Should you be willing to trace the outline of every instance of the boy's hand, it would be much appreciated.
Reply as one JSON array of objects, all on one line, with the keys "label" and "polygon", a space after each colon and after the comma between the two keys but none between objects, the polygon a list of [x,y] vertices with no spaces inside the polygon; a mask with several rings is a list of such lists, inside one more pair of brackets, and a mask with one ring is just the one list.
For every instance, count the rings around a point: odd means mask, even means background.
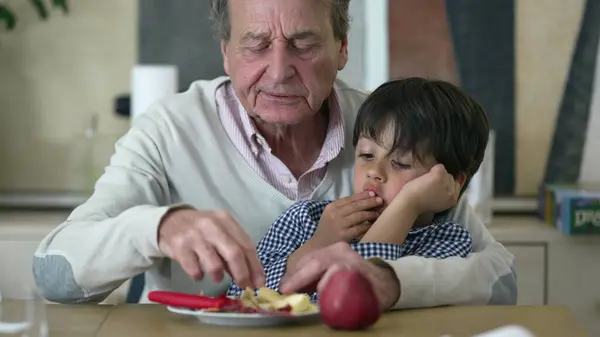
[{"label": "boy's hand", "polygon": [[428,212],[437,213],[448,209],[452,207],[457,203],[461,188],[460,184],[446,170],[442,164],[437,164],[427,173],[409,182],[403,187],[394,200],[392,204],[399,199],[405,199],[401,202],[409,203],[417,214],[422,214]]},{"label": "boy's hand", "polygon": [[381,198],[376,196],[374,192],[366,191],[334,201],[327,205],[320,219],[315,235],[310,240],[313,247],[324,247],[340,241],[345,242],[349,242],[355,238],[361,237],[370,228],[370,221],[374,221],[380,213],[372,210],[383,203]]}]

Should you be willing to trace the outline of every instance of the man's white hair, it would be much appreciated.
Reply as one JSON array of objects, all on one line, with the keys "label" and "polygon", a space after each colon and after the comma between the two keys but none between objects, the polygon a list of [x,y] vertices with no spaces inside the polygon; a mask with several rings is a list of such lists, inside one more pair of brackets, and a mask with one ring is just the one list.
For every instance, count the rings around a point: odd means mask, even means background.
[{"label": "man's white hair", "polygon": [[[331,21],[335,37],[339,40],[345,40],[347,37],[350,24],[349,9],[350,0],[322,0],[328,3],[330,9]],[[225,41],[229,41],[231,34],[231,25],[229,17],[229,11],[228,4],[229,0],[211,0],[211,18],[213,22],[215,32],[220,39]]]}]

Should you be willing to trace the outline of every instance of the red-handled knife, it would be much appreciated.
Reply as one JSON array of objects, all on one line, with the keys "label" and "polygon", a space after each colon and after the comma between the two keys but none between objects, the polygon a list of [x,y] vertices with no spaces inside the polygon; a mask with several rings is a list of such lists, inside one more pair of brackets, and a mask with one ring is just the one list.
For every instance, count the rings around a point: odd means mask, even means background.
[{"label": "red-handled knife", "polygon": [[175,292],[165,291],[151,291],[148,295],[148,299],[153,302],[159,303],[172,306],[181,307],[192,309],[228,309],[237,307],[240,305],[237,301],[224,296],[218,297],[212,297]]},{"label": "red-handled knife", "polygon": [[150,301],[166,305],[191,309],[215,309],[219,311],[229,312],[252,313],[258,313],[270,316],[291,316],[290,307],[283,308],[278,311],[269,311],[258,308],[252,308],[244,307],[243,302],[240,300],[232,299],[223,295],[216,297],[212,297],[167,291],[152,291],[147,295]]}]

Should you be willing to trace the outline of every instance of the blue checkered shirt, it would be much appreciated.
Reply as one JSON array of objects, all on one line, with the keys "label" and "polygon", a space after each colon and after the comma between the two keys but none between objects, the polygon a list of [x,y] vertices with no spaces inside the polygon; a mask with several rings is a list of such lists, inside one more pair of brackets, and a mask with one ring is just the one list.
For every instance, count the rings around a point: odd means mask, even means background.
[{"label": "blue checkered shirt", "polygon": [[[287,260],[290,255],[313,236],[325,207],[330,201],[320,201],[309,200],[297,202],[276,219],[257,246],[257,254],[264,268],[266,276],[266,287],[277,291],[281,280],[286,270]],[[472,240],[470,234],[460,225],[450,222],[439,222],[435,220],[431,225],[410,230],[403,244],[399,245],[395,244],[371,242],[365,243],[359,243],[357,239],[350,242],[351,247],[364,258],[377,257],[386,260],[395,260],[405,256],[413,255],[441,259],[453,256],[467,257],[471,250]],[[230,296],[239,296],[242,291],[233,281],[226,293]],[[316,294],[311,294],[312,300],[316,301]]]}]

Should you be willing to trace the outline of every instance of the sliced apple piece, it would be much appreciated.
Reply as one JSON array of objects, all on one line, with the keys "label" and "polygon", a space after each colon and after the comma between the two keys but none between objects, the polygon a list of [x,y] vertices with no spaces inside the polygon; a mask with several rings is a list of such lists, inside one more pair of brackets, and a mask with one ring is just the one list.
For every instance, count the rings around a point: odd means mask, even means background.
[{"label": "sliced apple piece", "polygon": [[264,287],[258,289],[257,293],[257,297],[259,302],[269,303],[276,302],[282,299],[284,297],[283,296],[279,294],[279,293],[272,289]]}]

